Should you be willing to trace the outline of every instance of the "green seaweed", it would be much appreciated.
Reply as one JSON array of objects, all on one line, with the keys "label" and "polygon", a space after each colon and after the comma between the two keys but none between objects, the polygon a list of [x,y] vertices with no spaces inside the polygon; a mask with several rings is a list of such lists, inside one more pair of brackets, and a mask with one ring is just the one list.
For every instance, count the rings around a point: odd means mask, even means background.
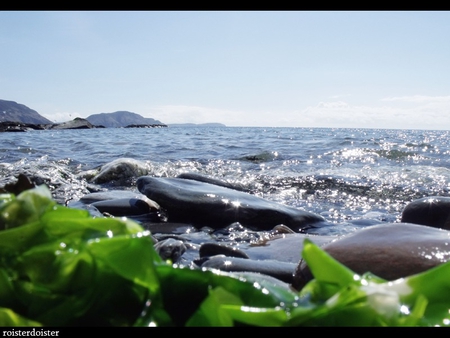
[{"label": "green seaweed", "polygon": [[212,270],[202,270],[179,267],[161,259],[154,249],[150,233],[134,222],[125,218],[92,218],[87,211],[69,208],[56,204],[45,185],[21,192],[20,195],[0,194],[0,326],[323,326],[447,326],[450,322],[450,263],[446,263],[422,273],[393,281],[386,281],[370,273],[358,275],[338,262],[309,240],[305,240],[302,255],[314,277],[301,291],[290,290],[251,275],[246,276]]}]

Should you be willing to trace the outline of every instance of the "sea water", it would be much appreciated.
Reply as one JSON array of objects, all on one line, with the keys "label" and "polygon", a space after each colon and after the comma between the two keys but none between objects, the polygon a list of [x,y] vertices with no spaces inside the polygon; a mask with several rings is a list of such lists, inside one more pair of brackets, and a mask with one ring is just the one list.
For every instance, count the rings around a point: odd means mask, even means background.
[{"label": "sea water", "polygon": [[124,186],[93,185],[82,173],[99,167],[119,158],[132,158],[143,162],[151,176],[162,177],[175,177],[181,173],[192,172],[243,186],[252,194],[273,201],[322,215],[335,226],[316,229],[318,234],[343,234],[351,232],[358,228],[384,222],[399,222],[404,205],[415,199],[427,196],[448,196],[450,187],[450,154],[449,131],[361,129],[246,127],[168,127],[164,128],[114,128],[79,130],[46,130],[10,133],[0,133],[0,187],[15,181],[18,174],[23,173],[48,186],[59,203],[76,199],[92,191],[110,189],[136,190],[135,182],[137,177]]}]

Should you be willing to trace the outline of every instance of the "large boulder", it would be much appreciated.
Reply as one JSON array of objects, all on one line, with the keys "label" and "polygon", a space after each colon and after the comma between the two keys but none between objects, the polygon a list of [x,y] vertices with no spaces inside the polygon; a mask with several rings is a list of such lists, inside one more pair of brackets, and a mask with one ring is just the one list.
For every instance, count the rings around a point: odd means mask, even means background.
[{"label": "large boulder", "polygon": [[188,179],[174,178],[160,178],[144,176],[137,180],[137,187],[140,192],[156,202],[167,211],[168,221],[173,222],[189,223],[197,227],[208,226],[215,229],[225,227],[237,221],[245,227],[261,230],[271,229],[278,224],[283,224],[297,231],[302,228],[326,221],[322,216],[309,212],[290,207],[267,200],[242,192],[208,183]]},{"label": "large boulder", "polygon": [[224,181],[206,176],[200,174],[189,172],[187,173],[183,173],[177,176],[178,178],[189,179],[193,180],[212,184],[232,189],[247,192],[249,190],[239,184],[234,184]]},{"label": "large boulder", "polygon": [[440,228],[446,229],[450,229],[450,197],[436,196],[431,197],[427,197],[415,200],[408,204],[403,211],[401,221],[404,222],[418,224]]},{"label": "large boulder", "polygon": [[[334,258],[358,274],[369,272],[387,280],[394,280],[416,274],[427,270],[448,261],[450,256],[450,231],[415,224],[403,223],[388,223],[368,227],[324,245],[322,248]],[[313,277],[306,263],[301,261],[296,270],[293,281],[293,285],[298,291]]]}]

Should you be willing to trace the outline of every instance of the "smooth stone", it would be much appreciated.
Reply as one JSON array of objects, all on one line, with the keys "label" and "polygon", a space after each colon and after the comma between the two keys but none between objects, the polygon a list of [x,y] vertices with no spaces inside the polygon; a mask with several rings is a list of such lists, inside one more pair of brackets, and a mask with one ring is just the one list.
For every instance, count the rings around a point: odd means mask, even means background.
[{"label": "smooth stone", "polygon": [[[450,231],[420,225],[407,223],[388,223],[369,227],[344,236],[321,247],[330,255],[356,273],[361,274],[369,272],[387,280],[394,280],[416,274],[427,270],[448,261],[450,257]],[[298,264],[293,281],[293,287],[299,290],[313,277],[306,263],[302,261]]]},{"label": "smooth stone", "polygon": [[130,191],[116,190],[112,190],[110,191],[91,193],[82,197],[77,201],[73,201],[69,203],[69,207],[86,209],[85,205],[95,209],[101,213],[105,213],[109,215],[119,217],[126,216],[142,222],[165,222],[167,219],[165,213],[156,202],[151,200],[143,194]]},{"label": "smooth stone", "polygon": [[277,238],[275,237],[262,245],[251,245],[239,248],[252,259],[263,260],[274,260],[291,263],[298,263],[301,259],[301,255],[305,238],[309,239],[319,246],[322,246],[338,239],[337,236],[312,235],[295,233],[296,234],[285,234]]},{"label": "smooth stone", "polygon": [[109,191],[104,191],[87,194],[80,198],[80,201],[86,204],[90,204],[101,201],[118,199],[129,198],[127,199],[137,198],[150,201],[149,203],[153,204],[155,209],[160,209],[158,204],[139,192],[135,192],[126,190],[107,190]]},{"label": "smooth stone", "polygon": [[106,212],[114,216],[129,216],[147,214],[152,213],[156,213],[160,210],[154,208],[145,201],[141,199],[133,198],[129,199],[127,198],[123,198],[125,199],[108,200],[96,202],[92,203],[91,205],[97,208],[101,212]]},{"label": "smooth stone", "polygon": [[217,269],[222,271],[233,272],[254,272],[273,277],[287,283],[292,283],[293,275],[297,265],[293,263],[289,263],[272,260],[257,260],[234,257],[218,256],[214,256],[204,262],[201,266],[201,268]]},{"label": "smooth stone", "polygon": [[143,222],[143,225],[154,234],[158,233],[159,234],[189,234],[197,231],[197,229],[191,225],[182,223],[160,222]]},{"label": "smooth stone", "polygon": [[247,254],[241,250],[237,249],[237,248],[225,245],[214,243],[210,242],[212,243],[205,243],[200,247],[199,254],[200,258],[209,257],[219,255],[224,255],[228,257],[249,258]]},{"label": "smooth stone", "polygon": [[408,204],[403,211],[401,221],[404,222],[418,224],[440,228],[446,229],[450,229],[450,197],[436,196],[431,197],[427,197],[415,200]]},{"label": "smooth stone", "polygon": [[237,184],[234,184],[230,183],[217,179],[198,174],[194,173],[183,173],[177,176],[179,178],[195,180],[196,181],[208,183],[240,191],[248,191],[248,189]]},{"label": "smooth stone", "polygon": [[138,178],[137,183],[138,190],[149,198],[156,201],[159,205],[167,211],[169,222],[186,222],[198,227],[207,226],[217,229],[225,227],[231,223],[238,222],[247,227],[262,230],[272,229],[276,225],[283,224],[296,231],[305,227],[322,222],[326,222],[322,216],[309,212],[290,207],[270,201],[242,192],[211,184],[188,179],[174,178],[159,178],[147,176]]},{"label": "smooth stone", "polygon": [[112,183],[121,184],[128,181],[133,178],[148,174],[148,170],[146,166],[143,162],[130,158],[119,158],[102,166],[99,172],[92,179],[93,182],[97,184],[108,183]]},{"label": "smooth stone", "polygon": [[268,284],[276,286],[276,287],[284,289],[289,292],[292,292],[292,289],[289,283],[284,282],[281,280],[268,275],[262,274],[261,273],[244,271],[245,272],[228,272],[229,275],[237,277],[241,280],[246,280],[247,282],[251,282],[258,283],[262,287]]},{"label": "smooth stone", "polygon": [[160,256],[164,260],[170,260],[174,263],[178,262],[181,257],[187,249],[183,241],[170,238],[157,242],[154,246],[155,250]]}]

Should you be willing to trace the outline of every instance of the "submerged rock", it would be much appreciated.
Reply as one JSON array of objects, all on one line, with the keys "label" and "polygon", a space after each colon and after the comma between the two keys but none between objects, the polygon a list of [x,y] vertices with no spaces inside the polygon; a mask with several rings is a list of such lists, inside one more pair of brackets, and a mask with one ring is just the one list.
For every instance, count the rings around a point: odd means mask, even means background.
[{"label": "submerged rock", "polygon": [[[450,260],[450,231],[420,225],[405,223],[389,223],[372,226],[343,237],[323,246],[324,250],[337,260],[353,271],[359,274],[369,272],[387,280],[394,280],[416,274],[427,270]],[[298,291],[313,277],[306,263],[302,261],[297,267],[293,281],[293,285]]]},{"label": "submerged rock", "polygon": [[171,260],[172,264],[178,262],[181,257],[187,249],[183,241],[174,239],[173,238],[169,238],[158,242],[153,246],[157,252],[163,260]]},{"label": "submerged rock", "polygon": [[275,225],[283,224],[297,231],[305,227],[325,221],[322,216],[309,212],[293,208],[257,197],[249,194],[208,183],[178,178],[160,178],[144,176],[137,179],[137,187],[139,191],[156,202],[167,211],[169,221],[189,223],[197,227],[208,226],[216,229],[225,227],[231,223],[238,222],[247,227],[261,230],[272,229]]}]

